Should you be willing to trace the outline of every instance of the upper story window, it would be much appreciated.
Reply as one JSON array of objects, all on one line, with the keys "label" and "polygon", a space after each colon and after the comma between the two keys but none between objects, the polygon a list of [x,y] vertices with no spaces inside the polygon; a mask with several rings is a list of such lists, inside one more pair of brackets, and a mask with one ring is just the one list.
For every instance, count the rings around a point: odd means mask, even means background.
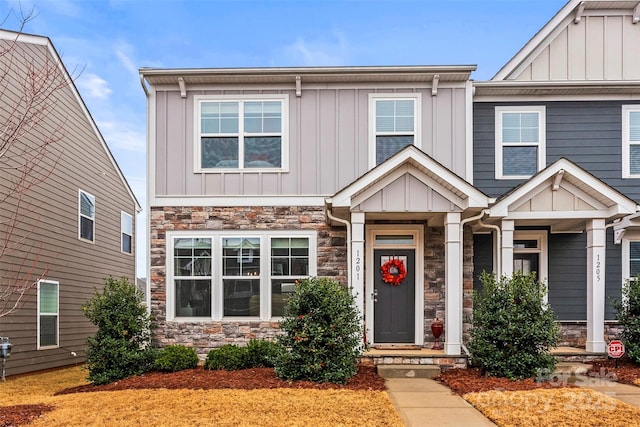
[{"label": "upper story window", "polygon": [[420,132],[419,120],[421,108],[421,99],[420,94],[370,94],[369,100],[370,118],[370,166],[373,167],[383,162],[408,145],[420,146]]},{"label": "upper story window", "polygon": [[79,192],[79,238],[87,241],[94,242],[95,240],[95,196],[81,190]]},{"label": "upper story window", "polygon": [[627,105],[622,107],[622,144],[623,178],[640,178],[640,105]]},{"label": "upper story window", "polygon": [[123,211],[121,211],[121,250],[123,253],[132,254],[133,222],[133,216]]},{"label": "upper story window", "polygon": [[196,97],[196,127],[197,131],[195,170],[201,172],[231,170],[286,170],[287,155],[288,105],[287,96],[255,96],[248,97],[206,97],[208,96]]},{"label": "upper story window", "polygon": [[496,145],[495,154],[496,158],[495,173],[496,179],[527,179],[545,167],[545,106],[509,106],[507,107],[496,107],[496,118],[495,123]]}]

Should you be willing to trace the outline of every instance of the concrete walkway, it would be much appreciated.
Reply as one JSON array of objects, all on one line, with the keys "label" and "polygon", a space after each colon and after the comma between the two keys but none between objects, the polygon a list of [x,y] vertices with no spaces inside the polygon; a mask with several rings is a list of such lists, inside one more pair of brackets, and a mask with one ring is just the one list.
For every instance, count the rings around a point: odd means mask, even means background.
[{"label": "concrete walkway", "polygon": [[387,378],[386,382],[388,395],[406,427],[435,426],[467,427],[496,426],[461,397],[452,393],[450,389],[431,379],[423,378]]}]

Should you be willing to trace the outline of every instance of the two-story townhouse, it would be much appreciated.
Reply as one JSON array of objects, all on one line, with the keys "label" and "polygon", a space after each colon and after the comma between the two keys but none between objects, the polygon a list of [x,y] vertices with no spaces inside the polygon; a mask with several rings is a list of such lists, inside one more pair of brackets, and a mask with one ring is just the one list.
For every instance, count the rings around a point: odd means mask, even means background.
[{"label": "two-story townhouse", "polygon": [[[469,77],[475,66],[412,66],[231,69],[140,69],[148,99],[150,239],[150,269],[149,304],[158,324],[156,337],[161,344],[187,343],[196,347],[202,356],[212,347],[256,337],[274,337],[286,299],[298,278],[317,275],[333,277],[351,288],[365,321],[367,339],[372,345],[403,344],[422,346],[434,340],[429,328],[435,317],[446,318],[446,352],[460,355],[465,310],[470,310],[472,285],[472,233],[462,231],[466,222],[488,206],[489,198],[469,183],[472,172],[471,122],[472,86]],[[391,259],[400,259],[407,273],[401,284],[385,283],[379,271]]]},{"label": "two-story townhouse", "polygon": [[474,112],[474,185],[497,200],[483,220],[494,229],[477,225],[474,237],[474,279],[483,269],[509,274],[514,270],[535,271],[548,287],[548,300],[561,324],[563,344],[581,347],[593,352],[605,352],[605,340],[615,338],[616,330],[611,328],[615,315],[609,299],[620,298],[623,281],[639,273],[640,236],[635,218],[640,198],[640,77],[640,3],[636,1],[587,1],[571,0],[489,81],[475,83]]},{"label": "two-story townhouse", "polygon": [[[87,337],[95,333],[95,327],[83,316],[82,305],[92,297],[95,289],[101,289],[107,276],[128,277],[133,284],[135,279],[135,216],[140,206],[111,153],[52,43],[47,37],[0,31],[0,100],[0,121],[3,125],[0,159],[0,313],[0,336],[8,338],[13,350],[6,364],[6,375],[12,375],[81,363],[86,355]],[[26,291],[19,302],[20,290]],[[7,316],[18,301],[17,309]]]},{"label": "two-story townhouse", "polygon": [[[140,69],[148,101],[150,244],[149,304],[158,320],[157,338],[163,345],[176,342],[194,345],[202,354],[219,344],[275,335],[284,304],[297,278],[315,275],[331,276],[349,286],[364,317],[366,341],[378,347],[431,347],[433,338],[429,328],[434,318],[444,318],[444,355],[460,355],[472,308],[471,292],[483,270],[507,275],[515,270],[534,271],[549,285],[548,299],[562,325],[564,343],[603,353],[613,313],[607,298],[619,296],[623,279],[638,272],[640,245],[636,235],[638,117],[640,69],[635,48],[640,42],[637,1],[571,1],[489,82],[470,82],[474,66],[339,67],[234,69]],[[383,272],[397,264],[402,272],[400,284]]]}]

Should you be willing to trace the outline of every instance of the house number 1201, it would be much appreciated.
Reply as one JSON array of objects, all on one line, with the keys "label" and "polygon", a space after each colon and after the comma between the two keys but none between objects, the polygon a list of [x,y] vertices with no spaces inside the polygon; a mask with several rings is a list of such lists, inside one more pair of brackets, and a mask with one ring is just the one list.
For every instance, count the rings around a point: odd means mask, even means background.
[{"label": "house number 1201", "polygon": [[356,276],[356,280],[360,280],[361,262],[360,250],[356,250],[355,257],[355,264],[354,268]]}]

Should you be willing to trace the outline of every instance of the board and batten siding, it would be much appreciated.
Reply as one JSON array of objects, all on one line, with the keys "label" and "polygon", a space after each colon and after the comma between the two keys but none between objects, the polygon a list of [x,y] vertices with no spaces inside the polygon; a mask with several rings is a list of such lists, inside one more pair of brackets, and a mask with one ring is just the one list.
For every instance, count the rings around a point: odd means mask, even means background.
[{"label": "board and batten siding", "polygon": [[[155,92],[156,125],[155,130],[155,196],[235,196],[244,195],[321,196],[332,195],[352,182],[369,170],[369,93],[395,93],[399,96],[416,92],[421,94],[421,149],[464,179],[466,172],[466,136],[467,112],[466,105],[467,87],[448,87],[441,85],[436,96],[432,96],[430,88],[414,88],[406,87],[394,89],[331,88],[323,89],[303,88],[301,97],[297,97],[294,90],[226,90],[188,91],[185,99],[181,98],[179,91],[159,89]],[[230,95],[258,94],[286,94],[289,99],[289,167],[287,172],[243,171],[194,172],[194,143],[198,143],[194,127],[194,95]]]},{"label": "board and batten siding", "polygon": [[546,166],[563,157],[570,160],[632,199],[640,201],[640,179],[622,178],[622,106],[640,102],[614,101],[557,101],[559,102],[505,103],[475,103],[473,108],[474,112],[474,147],[473,151],[474,163],[474,185],[486,194],[497,197],[507,192],[523,180],[495,179],[495,107],[506,105],[546,105]]},{"label": "board and batten siding", "polygon": [[620,80],[635,81],[640,80],[640,56],[637,51],[640,44],[640,26],[633,24],[631,14],[614,16],[583,16],[578,24],[573,24],[574,15],[569,16],[565,21],[564,27],[547,46],[542,49],[532,61],[517,74],[507,77],[511,79],[525,81],[574,80]]},{"label": "board and batten siding", "polygon": [[[16,197],[3,198],[0,213],[0,223],[4,224],[17,214],[16,229],[9,235],[5,226],[0,229],[0,240],[10,239],[13,247],[0,258],[0,279],[3,284],[22,279],[36,281],[44,272],[47,280],[59,282],[59,348],[37,350],[37,287],[31,288],[18,311],[0,319],[0,336],[8,336],[13,346],[12,354],[7,363],[7,375],[12,375],[73,364],[84,360],[87,337],[94,333],[95,329],[83,314],[81,306],[93,296],[94,288],[102,288],[105,278],[126,276],[133,283],[135,279],[135,256],[121,252],[121,211],[129,213],[135,220],[136,204],[81,107],[71,87],[67,87],[55,93],[53,101],[44,118],[20,140],[27,146],[35,147],[42,139],[52,135],[59,126],[62,130],[59,141],[54,143],[36,170],[46,176],[42,182],[31,188],[18,206]],[[95,243],[78,240],[79,210],[78,202],[80,189],[95,195]],[[14,64],[22,70],[28,61],[41,65],[49,53],[46,46],[18,43],[19,54],[14,59]],[[8,85],[2,94],[3,105],[13,105],[22,94],[14,79],[8,79]],[[10,193],[10,184],[16,175],[4,169],[0,173],[0,194],[4,196]],[[0,109],[0,124],[7,120],[7,109]]]}]

